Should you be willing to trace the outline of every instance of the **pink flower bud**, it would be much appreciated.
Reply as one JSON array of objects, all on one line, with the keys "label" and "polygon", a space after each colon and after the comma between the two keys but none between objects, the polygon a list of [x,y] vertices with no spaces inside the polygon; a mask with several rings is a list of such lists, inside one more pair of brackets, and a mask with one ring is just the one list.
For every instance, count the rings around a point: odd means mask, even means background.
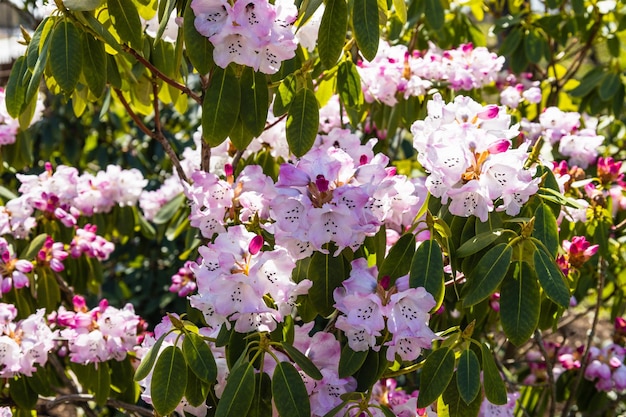
[{"label": "pink flower bud", "polygon": [[263,237],[260,235],[256,235],[250,242],[248,250],[251,255],[256,255],[261,249],[263,247],[264,241]]},{"label": "pink flower bud", "polygon": [[495,105],[487,105],[481,112],[477,113],[477,117],[480,119],[485,120],[492,119],[497,117],[499,113],[499,107]]},{"label": "pink flower bud", "polygon": [[488,147],[488,151],[492,154],[498,154],[504,152],[505,152],[510,148],[511,144],[512,143],[508,140],[506,139],[502,139],[492,144]]},{"label": "pink flower bud", "polygon": [[225,164],[224,168],[226,177],[229,177],[234,175],[234,173],[233,166],[230,164]]}]

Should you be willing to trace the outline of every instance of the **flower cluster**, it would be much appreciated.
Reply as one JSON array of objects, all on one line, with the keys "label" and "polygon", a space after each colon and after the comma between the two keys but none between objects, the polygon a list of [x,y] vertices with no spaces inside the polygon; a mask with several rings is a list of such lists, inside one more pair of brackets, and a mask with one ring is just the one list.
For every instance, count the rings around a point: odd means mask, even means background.
[{"label": "flower cluster", "polygon": [[519,79],[513,74],[507,74],[503,80],[495,82],[500,91],[500,103],[512,109],[516,109],[523,103],[528,103],[537,104],[542,102],[542,93],[538,81],[533,81],[531,73],[525,73],[520,75]]},{"label": "flower cluster", "polygon": [[338,288],[334,290],[335,307],[343,314],[338,317],[335,326],[345,332],[350,348],[355,351],[363,351],[372,348],[377,351],[380,347],[377,340],[385,329],[392,335],[390,341],[385,341],[384,345],[388,347],[386,355],[389,361],[394,361],[396,354],[404,361],[416,360],[423,348],[430,348],[432,340],[437,338],[427,324],[430,317],[429,311],[435,307],[436,303],[432,296],[423,288],[405,288],[401,290],[396,286],[388,288],[377,283],[377,267],[368,267],[366,259],[358,258],[352,262],[350,277]]},{"label": "flower cluster", "polygon": [[127,304],[122,310],[108,305],[108,301],[104,299],[94,308],[88,311],[84,298],[80,296],[74,296],[73,301],[74,312],[67,310],[63,307],[50,315],[49,320],[58,328],[61,339],[67,343],[67,347],[71,361],[82,364],[103,362],[112,359],[120,361],[126,357],[127,352],[132,351],[142,340],[145,323],[134,312],[133,305]]},{"label": "flower cluster", "polygon": [[392,46],[381,40],[376,57],[370,62],[365,61],[359,62],[357,69],[360,76],[366,102],[379,101],[390,106],[397,104],[397,94],[400,93],[405,99],[411,96],[423,96],[436,83],[443,83],[447,85],[453,90],[469,90],[482,87],[496,81],[498,74],[504,63],[504,58],[490,52],[485,47],[475,47],[471,44],[464,44],[455,49],[443,51],[433,45],[422,55],[416,51],[409,51],[406,46],[400,44]]},{"label": "flower cluster", "polygon": [[565,253],[557,257],[557,262],[566,276],[570,268],[578,269],[592,257],[599,249],[599,244],[591,245],[584,236],[574,236],[569,240],[565,240],[562,242],[562,246]]},{"label": "flower cluster", "polygon": [[537,192],[540,178],[533,178],[533,172],[523,167],[527,159],[527,144],[513,149],[510,140],[520,134],[517,125],[511,126],[510,116],[501,108],[493,105],[484,106],[465,96],[457,96],[453,103],[444,103],[440,95],[436,94],[428,104],[428,116],[423,120],[416,121],[411,127],[414,148],[418,151],[418,160],[429,173],[425,185],[433,196],[440,197],[444,204],[451,200],[449,209],[452,214],[466,217],[474,214],[483,222],[487,220],[488,213],[494,210],[503,211],[510,215],[517,215],[530,196]]},{"label": "flower cluster", "polygon": [[83,228],[77,227],[74,238],[70,244],[69,252],[73,258],[77,258],[84,254],[91,258],[95,258],[101,261],[107,260],[115,248],[114,244],[100,236],[96,235],[97,227],[96,225],[86,224]]},{"label": "flower cluster", "polygon": [[282,62],[294,56],[297,44],[291,28],[297,17],[297,9],[291,0],[283,0],[270,3],[266,0],[256,0],[236,1],[232,4],[226,0],[192,0],[191,6],[196,17],[194,23],[197,31],[208,38],[214,46],[213,57],[216,64],[224,69],[232,62],[251,67],[255,70],[268,74],[272,74],[278,71]]},{"label": "flower cluster", "polygon": [[13,288],[22,288],[25,286],[29,286],[30,282],[28,277],[26,274],[31,272],[33,269],[33,264],[31,261],[23,259],[18,259],[15,254],[11,245],[2,237],[0,237],[0,277],[1,281],[0,288],[0,294],[4,294],[8,292]]},{"label": "flower cluster", "polygon": [[18,312],[14,305],[10,304],[0,303],[0,377],[7,378],[20,374],[31,376],[36,370],[36,365],[45,365],[48,358],[48,353],[55,345],[56,331],[52,331],[45,322],[45,309],[40,309],[35,313],[20,321],[15,322]]},{"label": "flower cluster", "polygon": [[591,346],[589,353],[589,363],[585,371],[585,378],[594,382],[597,389],[601,391],[613,391],[622,392],[626,390],[626,364],[623,362],[626,358],[626,348],[616,344],[612,343],[602,347]]}]

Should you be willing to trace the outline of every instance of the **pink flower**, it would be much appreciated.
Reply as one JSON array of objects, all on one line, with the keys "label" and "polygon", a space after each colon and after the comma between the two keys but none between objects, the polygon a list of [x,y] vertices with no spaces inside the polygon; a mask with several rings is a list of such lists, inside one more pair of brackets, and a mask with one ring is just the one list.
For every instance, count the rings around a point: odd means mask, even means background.
[{"label": "pink flower", "polygon": [[566,252],[566,257],[570,266],[575,268],[579,268],[593,256],[599,250],[599,244],[591,245],[584,236],[574,236],[570,241],[564,240],[562,243],[563,248]]}]

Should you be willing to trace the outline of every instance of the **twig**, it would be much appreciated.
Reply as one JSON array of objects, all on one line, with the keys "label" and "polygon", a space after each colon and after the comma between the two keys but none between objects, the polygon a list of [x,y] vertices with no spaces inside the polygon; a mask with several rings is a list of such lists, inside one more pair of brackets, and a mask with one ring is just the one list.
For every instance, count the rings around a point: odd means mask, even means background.
[{"label": "twig", "polygon": [[237,151],[234,157],[233,158],[232,163],[233,173],[236,172],[237,168],[237,166],[242,156],[243,156],[244,150],[237,150]]},{"label": "twig", "polygon": [[[66,387],[71,391],[72,395],[79,395],[78,390],[76,386],[72,380],[65,374],[65,369],[56,356],[50,355],[48,363],[49,362],[55,370],[57,375],[61,380]],[[89,406],[85,404],[80,406],[88,417],[97,417],[97,415]]]},{"label": "twig", "polygon": [[604,289],[605,273],[605,260],[601,255],[598,260],[597,273],[598,277],[597,292],[598,296],[597,297],[592,325],[588,335],[584,353],[581,359],[581,366],[574,385],[570,391],[571,395],[567,399],[562,412],[562,417],[567,417],[572,406],[573,399],[576,397],[578,390],[583,378],[587,367],[589,363],[589,355],[592,343],[595,336],[596,330],[598,324],[600,312],[603,302],[602,296],[601,296]]},{"label": "twig", "polygon": [[181,180],[189,183],[189,180],[186,175],[175,152],[168,141],[162,133],[153,131],[149,129],[132,109],[120,90],[116,88],[114,90],[120,101],[135,123],[136,123],[140,130],[150,137],[159,142],[163,147],[175,168]]},{"label": "twig", "polygon": [[199,104],[202,104],[202,99],[196,94],[188,87],[172,79],[163,73],[151,63],[147,60],[131,47],[123,43],[121,46],[123,50],[131,55],[141,63],[147,68],[156,76],[168,84],[179,90],[191,98]]},{"label": "twig", "polygon": [[210,170],[211,148],[208,144],[204,139],[204,138],[205,137],[201,138],[201,170],[205,172],[209,172]]}]

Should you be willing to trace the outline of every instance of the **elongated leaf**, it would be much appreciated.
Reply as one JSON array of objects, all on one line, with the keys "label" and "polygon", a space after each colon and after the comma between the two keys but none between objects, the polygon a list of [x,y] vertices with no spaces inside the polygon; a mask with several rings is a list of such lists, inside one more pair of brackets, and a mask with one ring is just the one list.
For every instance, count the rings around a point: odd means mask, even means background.
[{"label": "elongated leaf", "polygon": [[383,262],[379,270],[379,278],[386,276],[390,277],[392,284],[397,278],[409,273],[411,266],[411,260],[415,252],[415,248],[416,244],[415,237],[412,233],[407,233],[401,237],[392,247],[389,251],[389,253]]},{"label": "elongated leaf", "polygon": [[104,44],[94,38],[90,34],[85,34],[83,41],[83,62],[82,69],[85,81],[93,95],[98,98],[103,95],[107,80],[106,77],[107,74],[106,69],[107,61]]},{"label": "elongated leaf", "polygon": [[420,408],[425,408],[436,400],[444,391],[448,385],[454,373],[455,359],[454,351],[447,347],[441,347],[435,350],[426,358],[420,378],[420,391],[417,406]]},{"label": "elongated leaf", "polygon": [[282,116],[283,114],[287,113],[296,93],[296,86],[297,84],[295,76],[289,74],[280,84],[276,92],[272,109],[273,113],[276,117]]},{"label": "elongated leaf", "polygon": [[474,254],[480,251],[488,246],[496,240],[501,236],[502,229],[496,229],[496,230],[484,232],[477,235],[464,242],[457,250],[456,255],[461,258],[469,256]]},{"label": "elongated leaf", "polygon": [[325,68],[330,69],[335,65],[341,54],[345,41],[348,19],[348,9],[346,0],[327,0],[318,33],[318,46],[320,61]]},{"label": "elongated leaf", "polygon": [[501,305],[503,306],[500,311],[503,330],[512,343],[518,346],[524,343],[531,337],[539,322],[540,306],[540,298],[539,287],[537,281],[537,276],[529,265],[525,262],[516,262],[510,269],[502,284],[500,298]]},{"label": "elongated leaf", "polygon": [[303,88],[297,91],[290,105],[286,125],[286,135],[290,150],[295,156],[300,157],[310,150],[315,140],[319,126],[319,108],[317,100],[313,91],[307,88]]},{"label": "elongated leaf", "polygon": [[539,281],[547,296],[553,301],[565,309],[569,305],[570,299],[569,288],[565,281],[563,274],[552,257],[539,247],[535,252],[533,257],[536,271]]},{"label": "elongated leaf", "polygon": [[236,123],[240,108],[241,94],[239,82],[233,71],[230,67],[223,69],[216,67],[203,100],[202,107],[202,120],[203,136],[210,146],[216,146],[220,144],[225,140]]},{"label": "elongated leaf", "polygon": [[602,101],[607,101],[613,98],[618,91],[621,84],[621,79],[619,74],[615,72],[608,72],[602,81],[598,90],[598,95]]},{"label": "elongated leaf", "polygon": [[274,399],[274,403],[281,417],[310,417],[311,413],[308,393],[300,375],[294,366],[288,362],[280,362],[276,364],[272,380],[272,394]]},{"label": "elongated leaf", "polygon": [[246,417],[273,417],[272,381],[267,373],[255,373],[255,389],[253,401]]},{"label": "elongated leaf", "polygon": [[357,44],[364,58],[369,61],[373,60],[377,53],[379,42],[379,17],[377,0],[361,0],[353,2],[352,15],[352,26]]},{"label": "elongated leaf", "polygon": [[226,386],[218,404],[215,414],[216,417],[221,417],[242,416],[246,415],[253,400],[255,389],[255,378],[254,369],[250,363],[243,362],[232,370],[227,380]]},{"label": "elongated leaf", "polygon": [[107,0],[108,10],[113,22],[113,24],[121,39],[129,43],[134,48],[138,50],[142,50],[142,26],[138,11],[133,1],[131,0]]},{"label": "elongated leaf", "polygon": [[405,1],[403,0],[393,0],[393,3],[396,14],[400,22],[400,23],[405,24],[407,21],[407,6]]},{"label": "elongated leaf", "polygon": [[27,377],[22,376],[20,377],[16,377],[10,380],[9,391],[11,398],[15,403],[19,407],[25,409],[34,409],[37,402],[38,396],[36,392],[28,385],[27,381]]},{"label": "elongated leaf", "polygon": [[321,380],[323,376],[315,364],[305,355],[293,346],[286,342],[281,343],[282,347],[289,356],[307,375],[316,380]]},{"label": "elongated leaf", "polygon": [[44,41],[49,34],[52,28],[56,19],[50,17],[46,17],[38,26],[33,34],[29,43],[26,50],[26,57],[29,69],[33,71],[39,57],[42,46],[42,36]]},{"label": "elongated leaf", "polygon": [[441,0],[425,0],[425,6],[426,24],[436,31],[442,28],[445,22],[445,17],[444,10],[442,5]]},{"label": "elongated leaf", "polygon": [[158,356],[159,351],[162,344],[167,334],[167,333],[161,336],[150,349],[146,355],[144,356],[135,373],[134,378],[135,381],[140,381],[147,377],[151,370]]},{"label": "elongated leaf", "polygon": [[168,202],[163,206],[161,208],[154,217],[153,222],[158,225],[160,224],[164,224],[171,220],[178,211],[185,200],[185,194],[181,193]]},{"label": "elongated leaf", "polygon": [[458,392],[465,403],[469,405],[479,394],[481,389],[480,372],[480,365],[476,354],[470,349],[465,349],[459,358],[456,375]]},{"label": "elongated leaf", "polygon": [[309,290],[309,297],[319,314],[323,316],[329,316],[334,310],[334,304],[333,291],[340,286],[345,277],[343,257],[334,257],[332,253],[326,254],[315,252],[312,256],[308,271],[308,278],[312,281],[313,285]]},{"label": "elongated leaf", "polygon": [[51,35],[44,38],[39,49],[39,53],[28,84],[25,95],[23,105],[19,112],[23,112],[25,108],[36,96],[39,90],[43,73],[47,65],[49,56],[49,50],[52,38]]},{"label": "elongated leaf", "polygon": [[532,235],[543,243],[549,251],[552,256],[556,256],[559,244],[558,239],[558,226],[556,218],[547,204],[542,203],[537,208],[534,214],[535,220]]},{"label": "elongated leaf", "polygon": [[188,332],[185,337],[182,344],[182,351],[186,362],[197,377],[206,382],[210,383],[215,381],[217,377],[217,368],[215,360],[210,348],[206,342],[196,333]]},{"label": "elongated leaf", "polygon": [[439,306],[442,302],[445,290],[444,279],[442,251],[438,243],[433,239],[421,243],[417,249],[412,259],[409,277],[409,285],[411,288],[424,287],[433,297]]},{"label": "elongated leaf", "polygon": [[364,392],[370,389],[381,378],[383,373],[387,368],[388,362],[386,358],[386,347],[382,347],[380,351],[377,352],[371,349],[367,351],[367,356],[363,365],[355,375],[357,382],[357,392]]},{"label": "elongated leaf", "polygon": [[208,74],[211,69],[214,65],[213,56],[213,44],[204,36],[199,33],[195,28],[195,16],[189,2],[184,14],[183,25],[183,30],[185,45],[185,50],[190,62],[200,74]]},{"label": "elongated leaf", "polygon": [[97,364],[96,373],[96,377],[90,387],[94,393],[95,400],[98,405],[104,405],[109,397],[111,384],[111,377],[109,368],[108,363],[102,362]]},{"label": "elongated leaf", "polygon": [[467,288],[467,292],[463,299],[463,303],[464,307],[469,307],[478,303],[492,294],[498,287],[504,278],[509,266],[512,256],[512,248],[503,243],[492,248],[481,258],[468,279]]},{"label": "elongated leaf", "polygon": [[338,69],[337,76],[337,91],[343,103],[348,107],[357,107],[363,104],[363,94],[361,86],[360,76],[356,68],[356,65],[351,61],[346,60],[341,63]]},{"label": "elongated leaf", "polygon": [[36,372],[33,372],[32,376],[27,378],[28,385],[38,394],[44,396],[54,396],[55,392],[53,391],[51,383],[48,377],[48,369],[37,366]]},{"label": "elongated leaf", "polygon": [[45,307],[47,312],[49,313],[57,309],[59,302],[60,304],[61,297],[59,285],[51,272],[44,270],[38,270],[37,285],[37,299],[40,306]]},{"label": "elongated leaf", "polygon": [[359,351],[354,351],[346,344],[343,348],[341,352],[339,363],[338,374],[340,378],[344,378],[352,375],[360,369],[364,363],[367,357],[369,350]]},{"label": "elongated leaf", "polygon": [[26,86],[23,82],[25,76],[28,80],[30,76],[28,72],[27,60],[24,56],[20,56],[13,65],[6,88],[5,95],[5,103],[8,113],[14,118],[18,118],[25,103]]},{"label": "elongated leaf", "polygon": [[82,15],[85,20],[89,26],[100,38],[104,40],[107,46],[114,50],[112,51],[121,52],[121,47],[118,41],[105,26],[90,13],[83,13]]},{"label": "elongated leaf", "polygon": [[486,344],[482,343],[481,346],[482,368],[483,372],[483,383],[485,395],[491,404],[502,405],[507,404],[507,396],[506,387],[495,362],[491,351]]},{"label": "elongated leaf", "polygon": [[241,99],[240,116],[243,123],[243,127],[255,137],[258,137],[263,131],[267,120],[269,105],[269,95],[266,75],[255,71],[249,67],[245,67],[240,79],[241,87]]},{"label": "elongated leaf", "polygon": [[65,20],[58,23],[54,29],[51,36],[51,47],[54,53],[50,54],[49,62],[50,66],[50,70],[57,83],[63,91],[69,94],[73,91],[80,77],[82,69],[82,53],[76,53],[82,50],[81,34],[71,21]]},{"label": "elongated leaf", "polygon": [[479,396],[472,402],[469,405],[464,402],[459,392],[457,385],[452,383],[447,386],[437,404],[438,415],[446,416],[465,417],[476,417],[480,411],[481,401],[481,396]]},{"label": "elongated leaf", "polygon": [[546,41],[537,29],[529,31],[524,39],[524,48],[526,56],[529,61],[533,63],[538,63],[544,55],[546,46]]},{"label": "elongated leaf", "polygon": [[586,73],[580,81],[580,84],[576,87],[568,92],[571,96],[576,97],[583,97],[588,94],[602,82],[605,76],[604,68],[600,67],[595,67]]},{"label": "elongated leaf", "polygon": [[160,415],[166,415],[174,411],[179,404],[185,393],[187,382],[187,366],[183,354],[180,349],[175,346],[169,346],[164,349],[162,353],[158,358],[154,367],[150,390],[154,408]]},{"label": "elongated leaf", "polygon": [[190,366],[187,371],[187,378],[188,378],[184,396],[191,406],[196,407],[202,405],[206,400],[210,390],[210,385],[198,378],[193,370]]}]

